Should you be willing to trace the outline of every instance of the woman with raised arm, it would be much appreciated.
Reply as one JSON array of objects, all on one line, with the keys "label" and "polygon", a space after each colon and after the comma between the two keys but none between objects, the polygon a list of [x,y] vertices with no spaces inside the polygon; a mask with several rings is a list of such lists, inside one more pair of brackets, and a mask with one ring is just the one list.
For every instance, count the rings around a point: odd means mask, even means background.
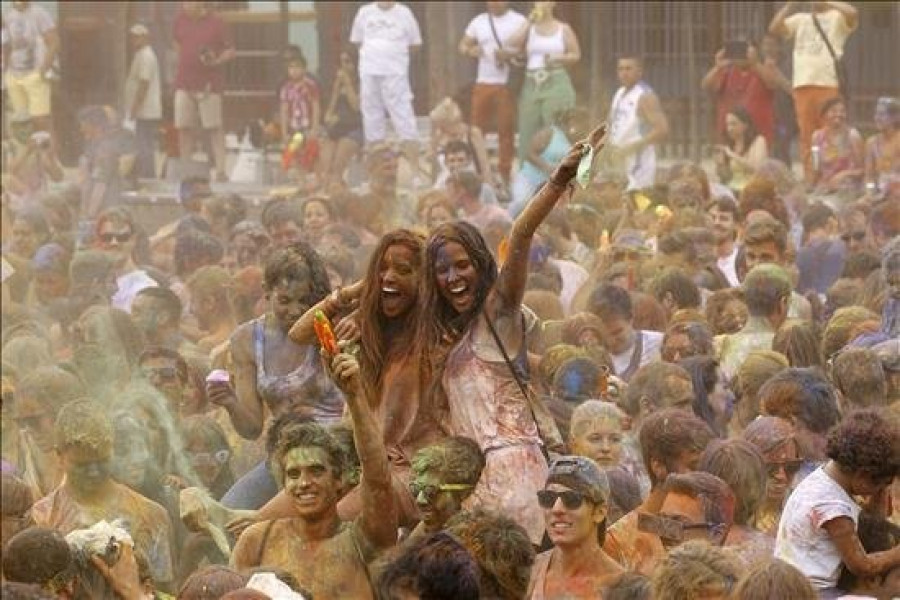
[{"label": "woman with raised arm", "polygon": [[[405,489],[409,479],[410,459],[417,450],[445,436],[434,409],[424,402],[423,388],[427,380],[414,349],[415,318],[424,242],[423,237],[406,229],[397,229],[384,235],[371,256],[365,278],[354,285],[338,289],[311,309],[293,325],[289,336],[298,344],[316,344],[313,324],[315,312],[320,309],[334,323],[337,338],[349,341],[360,338],[359,364],[369,404],[380,418],[384,441],[396,480],[400,483],[401,525],[415,515],[415,504]],[[352,492],[341,501],[342,516],[353,513],[359,508]]]},{"label": "woman with raised arm", "polygon": [[560,450],[564,446],[549,412],[525,387],[527,372],[526,324],[521,305],[526,285],[530,247],[535,231],[565,193],[590,145],[597,151],[606,129],[603,125],[570,149],[550,178],[515,221],[510,234],[507,259],[499,270],[481,234],[471,225],[459,221],[438,226],[428,238],[421,296],[422,309],[416,341],[423,345],[423,360],[431,360],[433,398],[445,397],[449,411],[449,423],[453,433],[474,439],[486,454],[486,466],[476,489],[468,501],[469,508],[482,507],[511,516],[525,528],[535,544],[540,542],[544,528],[542,513],[533,499],[546,480],[547,464],[541,449]]}]

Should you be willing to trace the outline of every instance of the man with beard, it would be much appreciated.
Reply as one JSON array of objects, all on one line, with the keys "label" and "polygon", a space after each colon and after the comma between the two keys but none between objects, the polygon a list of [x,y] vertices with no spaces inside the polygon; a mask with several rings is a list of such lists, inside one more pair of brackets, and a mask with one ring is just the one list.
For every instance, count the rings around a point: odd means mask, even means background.
[{"label": "man with beard", "polygon": [[367,565],[378,551],[392,546],[396,540],[398,518],[391,481],[389,464],[378,422],[362,389],[358,362],[351,354],[341,353],[331,359],[331,375],[342,389],[353,423],[355,444],[362,468],[359,486],[362,500],[362,513],[353,522],[340,522],[337,510],[337,502],[346,490],[342,476],[345,461],[344,451],[332,434],[316,423],[304,423],[281,434],[275,453],[278,478],[293,501],[298,516],[255,524],[246,530],[237,541],[232,557],[232,565],[239,570],[262,565],[284,569],[315,597],[332,598],[374,598]]},{"label": "man with beard", "polygon": [[736,262],[738,251],[738,246],[736,242],[737,232],[738,209],[735,201],[727,197],[719,197],[712,201],[706,210],[712,221],[716,245],[716,265],[732,287],[737,287],[740,283],[737,273]]},{"label": "man with beard", "polygon": [[101,406],[86,400],[76,400],[60,408],[55,427],[56,447],[65,475],[63,483],[33,506],[32,515],[36,525],[55,529],[66,535],[73,530],[90,528],[99,520],[123,519],[128,525],[128,529],[137,549],[143,552],[148,559],[151,576],[156,584],[163,587],[173,579],[169,518],[164,508],[111,478],[110,465],[113,446],[113,429]]}]

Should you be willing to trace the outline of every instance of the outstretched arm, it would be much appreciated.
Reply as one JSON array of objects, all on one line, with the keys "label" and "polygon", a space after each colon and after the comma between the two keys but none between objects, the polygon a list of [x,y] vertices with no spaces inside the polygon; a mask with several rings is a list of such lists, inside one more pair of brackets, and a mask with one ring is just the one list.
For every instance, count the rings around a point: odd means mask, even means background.
[{"label": "outstretched arm", "polygon": [[790,36],[790,32],[785,23],[785,21],[788,16],[794,9],[795,2],[787,2],[775,15],[769,27],[769,32],[774,35],[784,38],[788,38]]},{"label": "outstretched arm", "polygon": [[521,304],[527,279],[530,248],[534,233],[555,206],[576,174],[579,163],[589,144],[594,148],[595,154],[600,149],[607,130],[606,124],[602,124],[593,131],[588,138],[573,145],[557,167],[549,180],[529,202],[525,209],[514,222],[510,233],[508,258],[500,272],[497,284],[497,295],[503,309],[515,309]]},{"label": "outstretched arm", "polygon": [[381,428],[366,398],[359,375],[359,364],[355,357],[346,353],[340,353],[331,359],[331,375],[344,394],[353,425],[354,439],[362,470],[360,483],[362,511],[356,522],[362,535],[376,548],[386,548],[396,544],[398,520],[387,453],[383,443]]}]

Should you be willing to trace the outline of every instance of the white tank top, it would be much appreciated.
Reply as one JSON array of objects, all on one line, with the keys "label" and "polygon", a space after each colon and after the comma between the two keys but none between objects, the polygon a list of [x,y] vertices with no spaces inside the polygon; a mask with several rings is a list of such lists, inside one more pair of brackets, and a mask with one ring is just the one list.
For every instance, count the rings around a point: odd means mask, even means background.
[{"label": "white tank top", "polygon": [[547,68],[545,60],[546,55],[559,55],[565,53],[564,29],[562,25],[558,25],[556,33],[546,36],[538,34],[534,25],[530,26],[526,50],[527,50],[527,70],[533,70]]},{"label": "white tank top", "polygon": [[[622,87],[617,91],[612,102],[609,120],[611,124],[610,133],[610,142],[617,147],[629,144],[642,138],[646,131],[644,125],[641,121],[638,110],[639,101],[644,94],[652,93],[652,89],[645,83],[641,81],[629,89]],[[629,182],[628,189],[640,189],[652,186],[656,168],[655,151],[655,146],[646,146],[638,153],[627,158],[625,166]]]}]

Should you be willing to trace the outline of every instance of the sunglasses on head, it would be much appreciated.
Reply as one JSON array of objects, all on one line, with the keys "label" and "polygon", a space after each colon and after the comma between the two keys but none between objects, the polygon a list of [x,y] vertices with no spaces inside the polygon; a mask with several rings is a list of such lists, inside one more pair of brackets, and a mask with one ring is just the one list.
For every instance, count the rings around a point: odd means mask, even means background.
[{"label": "sunglasses on head", "polygon": [[803,459],[796,459],[792,460],[767,462],[767,470],[770,477],[774,477],[778,474],[779,470],[783,468],[785,473],[788,478],[792,478],[798,471],[803,464]]},{"label": "sunglasses on head", "polygon": [[418,498],[420,494],[423,495],[426,502],[431,502],[436,498],[439,493],[451,491],[463,491],[471,489],[474,486],[467,484],[459,484],[421,485],[414,482],[409,483],[409,490],[413,498]]},{"label": "sunglasses on head", "polygon": [[575,510],[581,507],[585,500],[585,495],[578,491],[574,490],[558,491],[548,490],[544,489],[537,492],[538,503],[542,509],[552,509],[560,498],[565,509],[570,510]]},{"label": "sunglasses on head", "polygon": [[101,242],[105,244],[109,244],[115,241],[121,244],[125,243],[131,239],[133,233],[129,231],[130,232],[116,233],[103,233],[98,236]]}]

